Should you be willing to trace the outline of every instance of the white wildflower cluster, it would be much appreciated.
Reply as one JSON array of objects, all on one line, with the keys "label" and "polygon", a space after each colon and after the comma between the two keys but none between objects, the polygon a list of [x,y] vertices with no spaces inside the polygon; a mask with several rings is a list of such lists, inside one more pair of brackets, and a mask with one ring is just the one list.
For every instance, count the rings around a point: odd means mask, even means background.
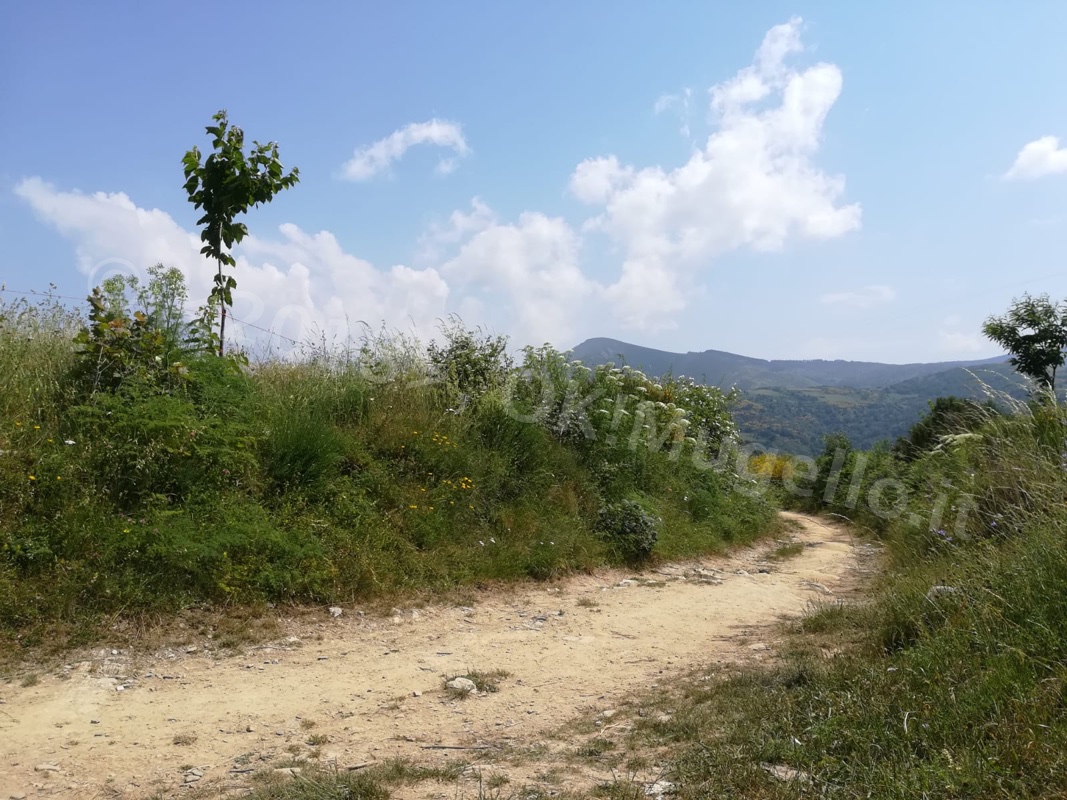
[{"label": "white wildflower cluster", "polygon": [[617,366],[611,362],[590,368],[580,361],[571,361],[549,346],[527,349],[517,391],[512,397],[525,405],[526,413],[561,439],[596,441],[612,446],[646,446],[655,449],[674,449],[681,447],[717,449],[738,439],[728,408],[731,396],[684,376],[654,378],[630,366]]}]

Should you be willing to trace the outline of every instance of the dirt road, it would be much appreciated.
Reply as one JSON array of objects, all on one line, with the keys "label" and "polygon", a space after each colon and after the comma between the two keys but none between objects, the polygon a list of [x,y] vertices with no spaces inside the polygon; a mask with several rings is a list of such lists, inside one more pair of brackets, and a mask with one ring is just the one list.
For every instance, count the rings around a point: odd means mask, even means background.
[{"label": "dirt road", "polygon": [[[803,612],[811,601],[828,599],[849,581],[857,553],[846,530],[788,513],[797,529],[789,536],[805,546],[796,556],[779,561],[766,557],[777,545],[769,542],[722,557],[666,566],[640,574],[613,571],[569,578],[554,585],[528,584],[481,599],[474,607],[436,606],[396,611],[392,617],[370,618],[349,607],[336,619],[324,608],[320,621],[291,623],[285,640],[222,658],[202,648],[131,660],[124,652],[107,649],[25,688],[16,682],[0,687],[0,798],[140,797],[181,787],[239,789],[253,772],[309,756],[347,768],[400,755],[424,759],[437,748],[531,743],[579,714],[607,710],[636,690],[649,689],[698,664],[766,658],[772,651],[773,622]],[[443,678],[471,671],[507,670],[498,692],[457,699],[443,689]]]}]

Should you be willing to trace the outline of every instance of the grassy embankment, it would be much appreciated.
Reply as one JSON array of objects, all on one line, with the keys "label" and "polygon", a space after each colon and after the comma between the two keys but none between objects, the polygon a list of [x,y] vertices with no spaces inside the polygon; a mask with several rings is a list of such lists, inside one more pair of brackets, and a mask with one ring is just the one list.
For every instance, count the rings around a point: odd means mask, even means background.
[{"label": "grassy embankment", "polygon": [[105,623],[182,609],[284,603],[335,604],[517,578],[543,579],[600,565],[697,553],[753,538],[773,527],[773,508],[734,489],[734,475],[693,465],[693,451],[736,436],[722,393],[679,380],[660,385],[633,370],[585,369],[547,347],[525,352],[520,373],[499,340],[449,324],[442,343],[428,348],[399,337],[369,337],[358,347],[242,366],[185,340],[198,334],[173,312],[184,293],[176,274],[157,271],[151,287],[108,286],[88,319],[49,302],[0,304],[0,628],[0,648],[10,655],[45,642],[71,644],[97,636]]}]

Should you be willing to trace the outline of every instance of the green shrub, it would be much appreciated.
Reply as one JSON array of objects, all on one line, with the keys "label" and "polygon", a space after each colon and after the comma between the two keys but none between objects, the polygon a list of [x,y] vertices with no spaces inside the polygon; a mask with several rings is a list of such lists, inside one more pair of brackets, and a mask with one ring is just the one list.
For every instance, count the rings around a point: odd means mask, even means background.
[{"label": "green shrub", "polygon": [[634,562],[648,558],[651,554],[658,538],[659,521],[634,500],[623,500],[600,509],[595,527],[601,534],[618,552],[624,560]]},{"label": "green shrub", "polygon": [[930,403],[928,412],[911,427],[907,435],[897,439],[892,448],[894,454],[906,462],[913,461],[923,455],[936,449],[944,437],[973,432],[980,428],[994,416],[1001,412],[993,402],[982,403],[969,399],[948,396],[938,398]]},{"label": "green shrub", "polygon": [[276,412],[264,437],[263,446],[264,470],[274,486],[279,490],[320,488],[323,482],[337,474],[344,451],[344,440],[328,418],[307,408],[288,406]]},{"label": "green shrub", "polygon": [[442,384],[448,403],[458,405],[474,402],[492,390],[502,388],[512,368],[512,361],[507,352],[507,341],[505,337],[491,335],[483,331],[467,329],[457,317],[451,317],[441,327],[442,343],[431,341],[427,346],[427,357],[433,378]]},{"label": "green shrub", "polygon": [[183,503],[198,492],[215,490],[220,486],[238,481],[251,482],[255,468],[251,451],[252,435],[237,409],[229,416],[203,414],[190,398],[178,395],[159,394],[128,381],[119,393],[96,393],[89,403],[69,408],[68,426],[62,435],[75,442],[69,449],[70,455],[79,457],[81,478],[93,484],[119,508],[130,509],[149,502]]},{"label": "green shrub", "polygon": [[278,600],[296,599],[313,600],[326,595],[321,565],[326,555],[316,537],[297,528],[283,529],[274,524],[268,512],[257,504],[230,501],[210,509],[191,513],[173,512],[152,518],[132,519],[107,544],[119,550],[104,556],[114,563],[121,563],[132,577],[151,576],[152,583],[145,590],[146,606],[157,596],[174,598],[186,603],[205,600],[251,602],[267,598]]},{"label": "green shrub", "polygon": [[536,426],[516,419],[498,401],[483,403],[474,416],[473,429],[479,443],[484,449],[493,453],[500,459],[498,469],[517,478],[527,479],[544,467],[544,452],[550,448],[543,431]]}]

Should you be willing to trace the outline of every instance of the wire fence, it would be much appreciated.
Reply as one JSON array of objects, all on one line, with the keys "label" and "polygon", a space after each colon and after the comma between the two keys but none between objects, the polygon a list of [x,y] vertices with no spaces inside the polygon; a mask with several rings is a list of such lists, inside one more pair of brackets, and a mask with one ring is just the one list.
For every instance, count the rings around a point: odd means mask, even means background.
[{"label": "wire fence", "polygon": [[[0,295],[9,295],[32,298],[45,299],[59,299],[77,302],[84,302],[87,298],[67,295],[54,291],[23,290],[9,288],[5,285],[0,285]],[[234,316],[231,311],[227,311],[227,321],[235,323],[246,328],[255,330],[297,346],[302,345],[301,341],[274,330]]]}]

